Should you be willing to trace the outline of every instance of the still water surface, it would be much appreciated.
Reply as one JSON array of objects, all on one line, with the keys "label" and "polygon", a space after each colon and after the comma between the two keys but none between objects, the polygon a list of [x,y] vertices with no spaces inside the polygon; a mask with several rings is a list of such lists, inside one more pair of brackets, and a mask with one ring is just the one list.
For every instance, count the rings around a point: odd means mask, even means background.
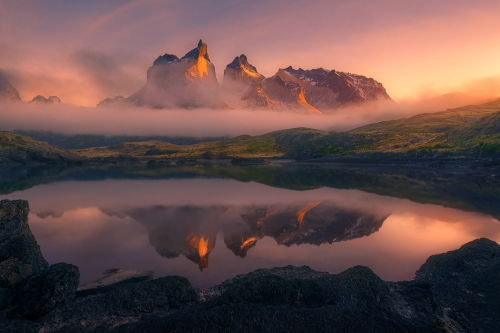
[{"label": "still water surface", "polygon": [[[80,285],[84,285],[98,278],[103,271],[110,268],[125,268],[154,271],[156,277],[171,275],[186,276],[195,287],[213,286],[229,278],[261,268],[291,265],[306,265],[316,270],[338,273],[356,265],[368,266],[384,280],[409,280],[430,255],[452,250],[473,239],[485,237],[500,243],[500,223],[494,216],[498,187],[482,187],[471,195],[476,201],[467,201],[462,193],[444,194],[428,203],[416,193],[438,183],[451,180],[445,177],[431,183],[399,174],[395,179],[387,180],[388,174],[377,175],[377,185],[370,188],[372,193],[352,188],[337,188],[317,185],[295,190],[294,178],[287,177],[284,182],[290,186],[275,186],[276,170],[272,181],[255,182],[250,177],[244,181],[233,179],[238,177],[207,177],[205,172],[170,174],[168,178],[120,177],[66,177],[2,195],[0,199],[26,199],[30,204],[29,223],[45,258],[51,263],[65,262],[77,265],[81,273]],[[379,185],[384,183],[384,194],[399,186],[406,187],[393,196],[376,194]],[[343,174],[331,174],[331,170],[322,177],[350,177]],[[323,170],[312,173],[321,179]],[[494,200],[484,209],[483,201]],[[467,207],[465,209],[448,208],[443,206]],[[473,186],[468,184],[464,191]],[[267,179],[260,176],[253,179]]]}]

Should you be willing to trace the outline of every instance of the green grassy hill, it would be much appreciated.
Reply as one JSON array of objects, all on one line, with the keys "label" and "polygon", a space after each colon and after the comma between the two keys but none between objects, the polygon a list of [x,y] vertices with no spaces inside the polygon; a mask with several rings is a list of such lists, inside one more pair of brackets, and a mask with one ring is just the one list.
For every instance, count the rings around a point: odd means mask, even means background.
[{"label": "green grassy hill", "polygon": [[367,125],[345,132],[327,132],[305,128],[297,128],[277,131],[257,136],[242,135],[228,140],[205,142],[188,145],[179,145],[157,140],[134,142],[125,142],[111,146],[69,150],[62,149],[18,135],[7,132],[0,132],[0,164],[16,163],[57,163],[95,157],[127,156],[138,158],[205,158],[209,156],[217,158],[232,157],[278,157],[301,160],[333,156],[369,156],[375,154],[395,154],[393,156],[430,157],[443,157],[457,155],[469,155],[481,153],[492,153],[500,151],[499,131],[500,125],[500,100],[482,105],[462,107],[434,113],[427,113],[408,118]]},{"label": "green grassy hill", "polygon": [[413,117],[377,123],[364,126],[351,130],[350,133],[365,134],[374,134],[401,133],[405,134],[412,133],[443,133],[447,131],[452,130],[472,122],[474,122],[487,115],[500,111],[500,99],[495,101],[481,105],[471,105],[434,113],[427,113],[419,114]]},{"label": "green grassy hill", "polygon": [[500,111],[499,111],[482,118],[474,122],[449,131],[438,137],[435,141],[440,141],[449,146],[458,147],[468,150],[480,150],[483,152],[495,152],[500,151]]},{"label": "green grassy hill", "polygon": [[80,158],[75,153],[49,145],[46,143],[33,140],[27,137],[16,135],[6,131],[0,131],[0,165],[15,164],[54,164],[78,162]]}]

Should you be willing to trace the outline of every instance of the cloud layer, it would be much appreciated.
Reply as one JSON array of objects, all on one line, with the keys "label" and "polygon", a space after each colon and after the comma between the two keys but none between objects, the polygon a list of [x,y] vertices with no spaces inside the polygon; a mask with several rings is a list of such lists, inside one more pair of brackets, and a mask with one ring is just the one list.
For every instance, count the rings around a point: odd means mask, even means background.
[{"label": "cloud layer", "polygon": [[[93,106],[102,99],[117,94],[130,95],[144,84],[147,69],[158,55],[168,52],[181,56],[194,47],[200,38],[206,41],[220,81],[225,67],[237,54],[245,53],[263,75],[272,76],[276,70],[290,65],[307,69],[321,67],[366,75],[382,82],[391,96],[398,100],[415,97],[430,90],[435,94],[458,91],[468,82],[500,74],[499,56],[500,2],[491,0],[469,1],[410,1],[388,0],[376,1],[358,0],[349,2],[320,0],[312,3],[301,0],[247,1],[218,1],[209,2],[169,0],[99,1],[93,0],[83,3],[68,1],[63,4],[47,1],[26,0],[13,2],[1,0],[0,6],[0,67],[9,73],[23,100],[29,100],[38,94],[59,96],[63,101],[77,105]],[[498,96],[498,85],[490,86],[488,91]]]}]

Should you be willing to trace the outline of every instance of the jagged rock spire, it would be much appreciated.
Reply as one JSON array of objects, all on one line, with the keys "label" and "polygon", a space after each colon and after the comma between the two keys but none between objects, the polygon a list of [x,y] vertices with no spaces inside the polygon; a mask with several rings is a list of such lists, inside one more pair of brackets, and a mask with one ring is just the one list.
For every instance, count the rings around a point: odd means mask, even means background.
[{"label": "jagged rock spire", "polygon": [[200,40],[197,47],[186,54],[182,59],[198,59],[199,57],[203,57],[207,60],[210,61],[209,56],[207,52],[207,44],[200,39]]}]

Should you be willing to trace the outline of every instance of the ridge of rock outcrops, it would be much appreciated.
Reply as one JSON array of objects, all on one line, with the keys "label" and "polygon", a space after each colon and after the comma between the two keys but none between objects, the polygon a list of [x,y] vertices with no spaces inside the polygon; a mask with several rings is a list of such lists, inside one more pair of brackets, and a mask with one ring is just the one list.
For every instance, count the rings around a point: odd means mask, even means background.
[{"label": "ridge of rock outcrops", "polygon": [[265,79],[263,83],[264,90],[271,99],[276,102],[292,106],[298,95],[302,97],[299,99],[308,104],[306,107],[315,112],[311,107],[322,113],[330,113],[343,106],[361,104],[381,100],[391,100],[382,84],[370,78],[360,75],[335,71],[331,71],[321,68],[310,70],[304,70],[300,68],[297,71],[290,66],[284,69],[280,69],[273,77]]},{"label": "ridge of rock outcrops", "polygon": [[222,86],[216,81],[215,68],[209,58],[207,44],[200,40],[197,47],[181,58],[173,54],[167,53],[158,57],[148,71],[146,86],[128,98],[122,99],[104,99],[97,106],[129,107],[134,106],[141,106],[153,108],[221,108],[266,109],[315,114],[330,113],[343,106],[361,104],[381,100],[391,100],[382,84],[373,79],[356,74],[326,70],[322,68],[310,70],[294,69],[290,66],[277,72],[273,77],[265,78],[254,65],[250,64],[246,55],[241,54],[225,67]]},{"label": "ridge of rock outcrops", "polygon": [[45,96],[38,95],[32,99],[29,103],[38,104],[60,104],[61,102],[61,100],[56,96],[50,96],[47,98],[43,97]]}]

